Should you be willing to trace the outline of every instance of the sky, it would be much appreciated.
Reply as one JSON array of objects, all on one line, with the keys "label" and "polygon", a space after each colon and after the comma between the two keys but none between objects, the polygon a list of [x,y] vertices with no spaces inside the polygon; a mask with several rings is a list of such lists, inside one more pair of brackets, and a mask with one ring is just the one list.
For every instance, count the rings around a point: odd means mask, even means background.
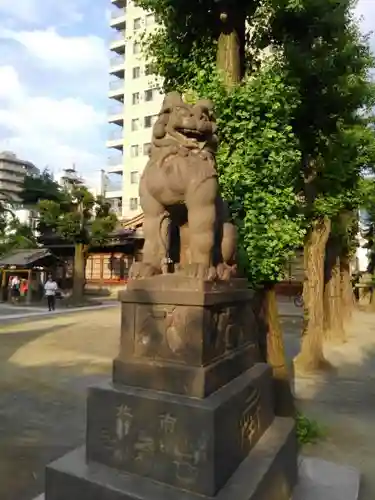
[{"label": "sky", "polygon": [[[109,154],[105,147],[106,137],[108,132],[107,113],[109,102],[107,96],[109,80],[108,67],[108,44],[110,33],[108,23],[111,0],[0,0],[0,151],[11,150],[20,157],[34,162],[41,169],[47,167],[55,173],[74,164],[79,172],[83,174],[91,186],[98,183],[100,169],[105,168]],[[375,29],[375,0],[358,0],[357,15],[364,17],[361,23],[364,33]],[[375,52],[375,35],[371,40]]]}]

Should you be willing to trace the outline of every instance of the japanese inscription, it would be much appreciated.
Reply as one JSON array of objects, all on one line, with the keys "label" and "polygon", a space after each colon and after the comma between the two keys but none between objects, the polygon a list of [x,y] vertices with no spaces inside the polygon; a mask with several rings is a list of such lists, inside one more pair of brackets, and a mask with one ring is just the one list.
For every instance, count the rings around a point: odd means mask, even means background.
[{"label": "japanese inscription", "polygon": [[129,434],[130,429],[133,418],[133,415],[130,408],[125,405],[121,405],[117,408],[116,425],[116,433],[118,440],[122,440],[126,436]]},{"label": "japanese inscription", "polygon": [[174,478],[170,483],[188,487],[196,483],[208,458],[209,437],[203,432],[193,440],[186,436],[186,422],[179,424],[179,419],[170,412],[164,412],[150,422],[144,408],[139,412],[130,404],[122,404],[115,407],[113,431],[102,429],[100,436],[102,445],[114,466],[131,472],[150,475],[161,480],[172,472]]},{"label": "japanese inscription", "polygon": [[245,406],[242,412],[240,420],[240,425],[241,443],[243,448],[249,449],[253,444],[257,434],[259,433],[261,420],[261,410],[260,393],[258,389],[254,389],[254,390],[247,398],[245,402]]}]

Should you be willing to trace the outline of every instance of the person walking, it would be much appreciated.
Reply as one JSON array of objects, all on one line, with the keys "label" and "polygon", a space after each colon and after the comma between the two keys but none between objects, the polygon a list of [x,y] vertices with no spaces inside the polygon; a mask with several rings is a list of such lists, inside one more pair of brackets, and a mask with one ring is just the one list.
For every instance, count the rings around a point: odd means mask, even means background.
[{"label": "person walking", "polygon": [[57,283],[53,280],[52,275],[48,275],[48,278],[44,286],[44,289],[47,300],[47,303],[49,311],[54,311],[55,309],[55,305],[56,293],[58,289],[58,287]]},{"label": "person walking", "polygon": [[20,292],[20,288],[21,282],[19,277],[18,276],[14,276],[13,278],[12,276],[10,283],[10,287],[12,303],[14,304],[19,302]]}]

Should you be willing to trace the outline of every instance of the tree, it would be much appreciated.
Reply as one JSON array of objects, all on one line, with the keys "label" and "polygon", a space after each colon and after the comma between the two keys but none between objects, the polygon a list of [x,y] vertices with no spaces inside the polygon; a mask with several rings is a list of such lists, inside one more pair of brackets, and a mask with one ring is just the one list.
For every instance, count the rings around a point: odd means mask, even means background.
[{"label": "tree", "polygon": [[342,185],[341,202],[340,212],[332,220],[332,230],[326,248],[325,268],[324,325],[326,338],[332,341],[345,341],[345,333],[344,329],[345,321],[350,318],[353,305],[353,296],[350,275],[350,262],[355,252],[356,246],[356,235],[358,231],[358,208],[361,204],[362,192],[362,185],[361,181],[363,173],[368,166],[374,164],[375,156],[375,136],[367,120],[363,118],[354,126],[348,127],[341,139],[339,144],[340,150],[336,155],[340,159],[341,167],[346,171],[348,181],[346,185]]},{"label": "tree", "polygon": [[25,206],[32,207],[36,207],[36,206],[40,200],[49,200],[59,202],[63,196],[60,185],[55,181],[47,168],[40,173],[31,175],[26,175],[23,183],[21,195],[22,203]]},{"label": "tree", "polygon": [[110,205],[100,197],[95,198],[85,187],[74,187],[70,192],[61,190],[59,201],[47,200],[39,200],[38,209],[40,213],[40,222],[39,227],[42,232],[48,229],[54,232],[57,236],[61,237],[74,244],[74,271],[72,299],[74,303],[82,303],[85,281],[85,271],[87,256],[90,245],[103,243],[116,226],[117,218],[110,210]]},{"label": "tree", "polygon": [[270,41],[283,50],[289,78],[298,90],[301,101],[294,119],[294,130],[299,140],[302,156],[300,173],[301,187],[305,200],[305,212],[308,223],[308,230],[305,242],[305,280],[304,285],[305,323],[300,356],[296,358],[296,365],[304,370],[324,369],[328,367],[323,355],[324,310],[323,305],[325,248],[331,233],[332,219],[350,204],[347,195],[352,185],[358,184],[358,171],[344,161],[347,133],[362,122],[361,112],[374,104],[373,88],[369,81],[369,70],[374,65],[367,39],[360,36],[358,27],[353,19],[353,2],[349,0],[270,0],[273,9],[270,21]]},{"label": "tree", "polygon": [[[249,281],[261,294],[261,312],[266,325],[267,360],[274,369],[276,413],[286,415],[295,411],[291,394],[273,285],[283,276],[285,264],[295,249],[302,241],[303,234],[302,219],[299,213],[299,201],[293,187],[299,164],[300,155],[298,143],[292,129],[292,118],[299,101],[293,87],[287,83],[284,65],[279,53],[270,56],[260,65],[261,56],[260,45],[254,42],[250,48],[246,46],[244,32],[246,19],[252,14],[259,38],[262,30],[257,20],[261,17],[261,9],[255,9],[260,2],[229,2],[203,8],[200,2],[182,3],[169,1],[143,0],[138,2],[142,7],[151,9],[163,26],[145,41],[156,70],[164,79],[164,90],[177,89],[193,100],[199,97],[211,98],[215,102],[220,144],[217,158],[220,183],[223,195],[229,202],[233,218],[238,226],[240,238],[240,261]],[[261,69],[256,73],[250,70],[255,66]]]},{"label": "tree", "polygon": [[2,230],[0,229],[0,255],[5,255],[17,249],[30,249],[38,247],[37,239],[28,224],[21,223],[17,218],[14,218],[5,222]]},{"label": "tree", "polygon": [[28,223],[22,223],[17,219],[16,208],[22,207],[28,209],[35,209],[39,200],[44,199],[49,199],[57,201],[62,197],[59,185],[54,181],[48,170],[44,170],[42,173],[26,175],[23,182],[22,190],[19,195],[20,199],[16,202],[5,193],[0,193],[2,199],[0,202],[0,236],[1,240],[0,247],[0,253],[4,254],[16,249],[38,248],[38,241],[32,229]]}]

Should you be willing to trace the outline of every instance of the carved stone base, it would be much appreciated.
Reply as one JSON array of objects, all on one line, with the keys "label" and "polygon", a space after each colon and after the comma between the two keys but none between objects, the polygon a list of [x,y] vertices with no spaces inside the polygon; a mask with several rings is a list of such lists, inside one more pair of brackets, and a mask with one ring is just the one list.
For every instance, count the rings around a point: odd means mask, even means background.
[{"label": "carved stone base", "polygon": [[117,383],[203,398],[212,393],[260,361],[258,332],[253,311],[253,292],[247,288],[246,280],[236,279],[226,282],[207,282],[174,275],[165,275],[156,277],[129,282],[128,289],[120,294],[122,306],[121,346],[119,354],[113,365],[113,381]]},{"label": "carved stone base", "polygon": [[297,480],[297,443],[293,419],[276,418],[273,423],[222,489],[214,496],[202,496],[198,494],[178,489],[134,474],[120,473],[114,469],[95,463],[86,464],[84,447],[76,450],[53,463],[46,469],[46,500],[201,500],[205,498],[209,500],[290,500],[292,492]]},{"label": "carved stone base", "polygon": [[89,393],[87,415],[87,459],[121,470],[148,477],[187,490],[194,491],[203,495],[214,495],[225,483],[274,420],[270,368],[264,364],[258,364],[204,400],[123,386],[116,388],[109,384],[91,389]]},{"label": "carved stone base", "polygon": [[258,331],[253,311],[253,292],[248,289],[246,281],[238,279],[225,282],[207,282],[174,275],[166,275],[130,282],[127,291],[120,294],[122,305],[121,350],[113,364],[113,382],[90,389],[88,398],[86,447],[70,454],[48,467],[46,474],[46,500],[215,500],[289,500],[297,477],[297,445],[293,419],[274,419],[271,368],[260,362]]}]

